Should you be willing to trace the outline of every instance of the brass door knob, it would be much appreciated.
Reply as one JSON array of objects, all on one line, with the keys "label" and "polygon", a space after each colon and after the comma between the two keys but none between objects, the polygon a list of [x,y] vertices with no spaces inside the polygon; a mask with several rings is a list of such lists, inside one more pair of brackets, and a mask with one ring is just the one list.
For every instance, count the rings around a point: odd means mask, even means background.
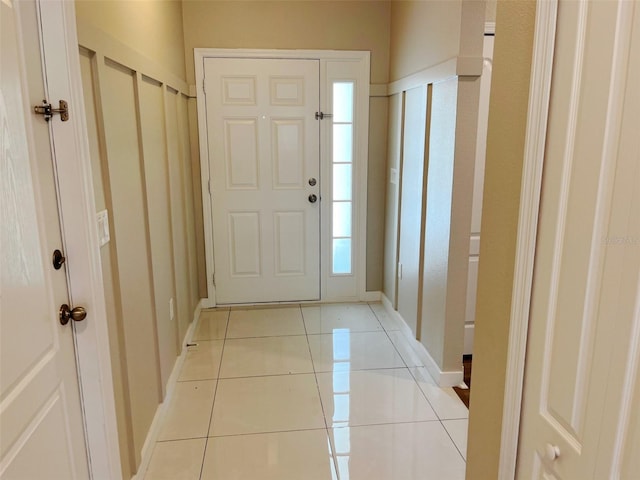
[{"label": "brass door knob", "polygon": [[76,307],[72,309],[66,304],[62,304],[59,311],[59,316],[61,325],[66,325],[71,320],[78,321],[83,321],[86,317],[87,313],[84,307]]}]

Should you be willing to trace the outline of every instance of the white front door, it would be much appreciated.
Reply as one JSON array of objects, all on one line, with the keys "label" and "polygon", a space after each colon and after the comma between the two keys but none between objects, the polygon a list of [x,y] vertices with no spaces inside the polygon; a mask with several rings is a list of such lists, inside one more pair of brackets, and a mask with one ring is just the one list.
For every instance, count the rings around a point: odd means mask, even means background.
[{"label": "white front door", "polygon": [[61,326],[58,316],[60,305],[68,302],[65,267],[55,270],[52,264],[53,248],[62,249],[48,126],[41,116],[36,116],[29,105],[36,96],[41,103],[45,83],[42,76],[39,37],[39,25],[35,3],[1,0],[0,5],[1,36],[0,53],[0,224],[0,332],[0,477],[7,480],[40,479],[60,480],[89,478],[89,474],[71,323]]},{"label": "white front door", "polygon": [[320,299],[320,180],[319,123],[314,116],[319,109],[319,60],[206,58],[204,65],[207,131],[215,271],[216,299],[217,304],[312,300]]},{"label": "white front door", "polygon": [[559,1],[552,84],[526,362],[522,418],[517,467],[517,479],[573,480],[602,479],[636,479],[640,471],[640,288],[640,54],[640,3],[623,0],[582,2]]}]

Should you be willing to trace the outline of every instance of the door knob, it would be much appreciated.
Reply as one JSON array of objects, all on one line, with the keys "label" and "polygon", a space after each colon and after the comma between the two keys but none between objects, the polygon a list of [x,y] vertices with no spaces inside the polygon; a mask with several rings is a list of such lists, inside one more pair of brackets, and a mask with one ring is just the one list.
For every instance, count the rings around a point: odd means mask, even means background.
[{"label": "door knob", "polygon": [[315,186],[317,182],[315,178],[314,179],[313,177],[309,179],[308,182],[310,186]]},{"label": "door knob", "polygon": [[66,325],[71,320],[77,321],[81,321],[85,319],[87,314],[85,308],[81,307],[76,307],[72,309],[66,304],[62,304],[59,311],[59,316],[61,325]]},{"label": "door knob", "polygon": [[558,446],[547,443],[545,447],[545,456],[548,461],[553,461],[559,457],[560,455],[560,450]]},{"label": "door knob", "polygon": [[317,196],[314,194],[310,194],[308,198],[309,202],[311,203],[315,203],[317,200]]}]

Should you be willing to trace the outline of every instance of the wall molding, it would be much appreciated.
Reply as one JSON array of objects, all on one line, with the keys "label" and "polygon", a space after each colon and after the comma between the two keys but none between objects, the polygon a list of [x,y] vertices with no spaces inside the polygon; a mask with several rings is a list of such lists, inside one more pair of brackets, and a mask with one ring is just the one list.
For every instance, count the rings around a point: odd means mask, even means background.
[{"label": "wall molding", "polygon": [[134,50],[102,30],[98,28],[80,22],[77,27],[78,44],[87,49],[119,63],[133,71],[137,71],[144,72],[144,75],[163,84],[165,84],[185,95],[190,97],[190,90],[188,84],[184,79],[180,78],[144,55]]},{"label": "wall molding", "polygon": [[400,326],[400,330],[417,356],[423,363],[429,373],[437,385],[443,388],[457,386],[463,382],[464,373],[462,369],[462,364],[460,371],[442,371],[436,362],[422,343],[416,340],[410,328],[398,311],[394,309],[390,301],[386,295],[382,292],[381,299],[382,303],[390,317],[397,321]]},{"label": "wall molding", "polygon": [[555,42],[557,13],[557,0],[537,3],[530,88],[521,195],[512,299],[511,304],[509,342],[507,358],[499,467],[499,480],[513,480],[515,474],[520,426],[526,348],[531,296],[543,167]]},{"label": "wall molding", "polygon": [[419,86],[442,81],[454,76],[477,77],[482,74],[483,61],[483,57],[464,57],[456,56],[437,64],[423,69],[415,73],[389,83],[387,91],[388,97]]},{"label": "wall molding", "polygon": [[363,293],[365,294],[360,295],[360,299],[358,300],[365,302],[380,302],[383,295],[381,291],[367,291]]}]

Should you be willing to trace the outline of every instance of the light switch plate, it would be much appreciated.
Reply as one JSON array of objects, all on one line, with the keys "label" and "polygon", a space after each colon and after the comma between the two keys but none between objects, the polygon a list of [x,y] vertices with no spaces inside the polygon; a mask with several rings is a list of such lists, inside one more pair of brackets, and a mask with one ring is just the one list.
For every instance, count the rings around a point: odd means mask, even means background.
[{"label": "light switch plate", "polygon": [[101,247],[107,244],[110,240],[110,232],[109,228],[108,211],[104,210],[97,213],[97,218],[98,236]]}]

